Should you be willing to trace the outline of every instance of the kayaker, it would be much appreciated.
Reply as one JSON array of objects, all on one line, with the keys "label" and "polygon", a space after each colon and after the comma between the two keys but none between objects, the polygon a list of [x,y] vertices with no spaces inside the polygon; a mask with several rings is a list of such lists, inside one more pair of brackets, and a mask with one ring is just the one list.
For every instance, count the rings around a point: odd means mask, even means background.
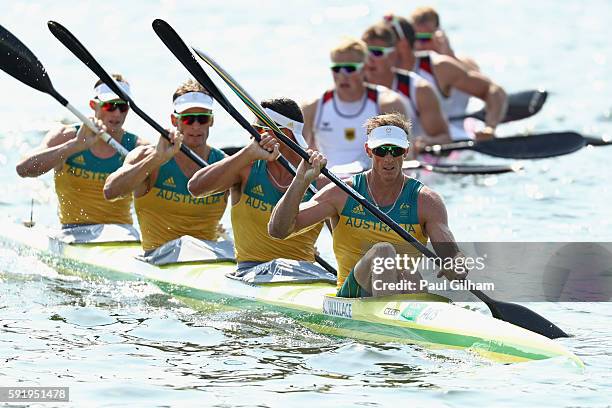
[{"label": "kayaker", "polygon": [[[473,134],[477,140],[487,140],[495,137],[495,131],[498,124],[504,117],[507,106],[507,97],[503,88],[478,72],[466,69],[463,65],[454,58],[431,51],[415,53],[415,47],[416,35],[413,27],[404,17],[395,16],[385,20],[389,26],[395,30],[398,40],[395,47],[398,54],[398,62],[396,67],[400,69],[414,71],[429,82],[439,96],[441,108],[447,120],[451,118],[465,113],[465,103],[457,103],[457,97],[452,95],[458,91],[482,100],[485,104],[486,112],[484,127]],[[450,127],[450,134],[453,140],[465,140],[473,136],[464,129],[463,119],[459,121],[449,121]]]},{"label": "kayaker", "polygon": [[438,98],[431,84],[414,72],[394,69],[397,57],[395,50],[397,39],[395,32],[387,25],[383,23],[378,23],[369,27],[362,36],[362,40],[367,44],[369,55],[365,66],[366,80],[370,83],[384,86],[395,91],[404,97],[405,110],[412,125],[412,134],[419,144],[428,145],[449,143],[453,140],[450,138],[448,124],[442,112]]},{"label": "kayaker", "polygon": [[170,132],[174,144],[160,136],[156,146],[150,145],[137,148],[128,155],[123,166],[108,177],[104,189],[104,195],[107,200],[120,200],[134,193],[135,209],[141,230],[143,251],[147,254],[166,243],[188,235],[201,240],[215,241],[218,237],[219,222],[227,206],[227,193],[225,189],[207,197],[193,198],[187,188],[187,182],[201,168],[179,150],[182,142],[208,163],[215,163],[226,157],[222,151],[208,145],[209,132],[214,123],[213,108],[213,99],[199,83],[190,79],[178,87],[172,97],[174,111],[170,117],[173,128]]},{"label": "kayaker", "polygon": [[366,44],[356,39],[346,39],[331,51],[331,70],[334,82],[334,88],[325,92],[322,96],[303,106],[304,118],[304,136],[309,145],[316,148],[326,155],[329,167],[357,162],[364,168],[369,165],[369,160],[362,147],[367,139],[363,125],[367,119],[380,113],[396,111],[405,114],[404,105],[398,94],[386,88],[367,85],[365,81],[365,72],[364,67],[368,53]]},{"label": "kayaker", "polygon": [[467,56],[460,56],[456,55],[444,30],[441,29],[440,22],[440,17],[436,10],[428,6],[416,8],[410,15],[410,20],[416,32],[416,39],[415,48],[417,51],[426,50],[434,51],[440,54],[447,55],[461,62],[469,70],[480,71],[478,64],[471,58]]},{"label": "kayaker", "polygon": [[[296,167],[299,163],[300,157],[285,146],[280,146],[267,128],[258,122],[255,126],[262,136],[260,142],[253,141],[235,154],[198,171],[189,182],[189,191],[195,196],[201,197],[231,189],[231,215],[235,244],[237,267],[236,276],[245,276],[255,269],[259,275],[275,270],[280,260],[287,268],[316,268],[313,264],[315,256],[315,243],[323,224],[317,223],[285,240],[274,239],[268,235],[267,226],[272,209],[283,195],[293,178],[291,174],[276,161],[280,153]],[[303,117],[299,106],[292,99],[280,98],[264,101],[260,104],[272,119],[277,123],[283,133],[304,147],[306,143],[302,135]],[[299,265],[288,266],[282,259],[301,261]],[[312,194],[307,192],[304,199],[310,198]],[[316,183],[320,188],[322,177]]]},{"label": "kayaker", "polygon": [[[421,255],[414,248],[335,185],[330,184],[320,191],[310,201],[299,203],[308,184],[319,176],[320,170],[327,162],[323,154],[312,150],[310,163],[301,162],[294,180],[284,196],[273,210],[268,232],[275,238],[285,238],[329,218],[333,227],[333,246],[338,265],[337,296],[346,297],[376,296],[415,292],[420,290],[395,290],[382,287],[381,282],[391,283],[415,282],[416,288],[420,287],[421,276],[418,272],[394,267],[387,268],[381,273],[372,273],[379,259],[395,258],[397,254],[406,255],[412,258]],[[404,228],[424,245],[430,239],[438,255],[444,258],[456,258],[461,256],[447,222],[446,208],[440,196],[417,180],[402,174],[402,163],[409,148],[408,133],[408,123],[399,115],[394,113],[376,116],[366,121],[367,141],[365,149],[372,162],[372,169],[354,176],[347,182],[362,195]],[[467,272],[448,269],[442,272],[450,279],[464,279]]]},{"label": "kayaker", "polygon": [[[27,154],[16,167],[17,173],[22,177],[37,177],[54,169],[55,190],[58,198],[58,210],[60,222],[65,229],[72,226],[98,224],[132,224],[131,209],[132,197],[128,196],[112,203],[104,200],[103,187],[107,176],[122,165],[122,157],[85,125],[72,125],[49,131],[37,148]],[[89,103],[90,107],[94,112],[94,122],[129,150],[146,143],[135,135],[124,130],[123,126],[129,111],[129,105],[118,97],[106,84],[99,81],[94,84],[94,96]],[[114,73],[113,77],[121,88],[129,95],[131,87],[122,75]]]}]

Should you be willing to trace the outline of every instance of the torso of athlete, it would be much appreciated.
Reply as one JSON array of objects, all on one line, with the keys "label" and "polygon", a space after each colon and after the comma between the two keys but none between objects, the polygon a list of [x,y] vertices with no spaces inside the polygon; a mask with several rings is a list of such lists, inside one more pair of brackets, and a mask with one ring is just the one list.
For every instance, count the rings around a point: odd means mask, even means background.
[{"label": "torso of athlete", "polygon": [[[103,189],[107,176],[122,166],[122,159],[119,153],[111,153],[110,157],[101,157],[95,154],[91,148],[72,155],[67,158],[61,167],[54,172],[55,189],[58,197],[58,209],[60,221],[62,225],[83,224],[132,224],[132,218],[130,213],[132,198],[128,197],[113,202],[105,201],[103,194]],[[137,136],[128,132],[124,132],[119,143],[129,150],[133,150],[137,143]],[[80,126],[76,126],[76,132]]]},{"label": "torso of athlete", "polygon": [[[216,240],[218,236],[218,228],[220,220],[227,206],[227,193],[223,192],[202,197],[194,197],[188,192],[187,185],[189,180],[197,168],[190,162],[177,157],[183,153],[177,153],[177,155],[161,166],[155,173],[149,190],[144,195],[135,197],[135,208],[142,234],[142,247],[146,251],[156,248],[167,242],[185,235],[189,235],[202,240]],[[211,164],[223,159],[225,155],[221,150],[210,147],[209,154],[204,160]]]},{"label": "torso of athlete", "polygon": [[378,98],[379,92],[375,86],[368,86],[361,100],[354,102],[345,102],[340,100],[336,92],[332,90],[325,92],[318,103],[314,124],[314,129],[318,148],[328,157],[328,167],[356,162],[362,163],[364,169],[370,161],[363,148],[367,138],[366,132],[363,125],[367,119],[380,113]]}]

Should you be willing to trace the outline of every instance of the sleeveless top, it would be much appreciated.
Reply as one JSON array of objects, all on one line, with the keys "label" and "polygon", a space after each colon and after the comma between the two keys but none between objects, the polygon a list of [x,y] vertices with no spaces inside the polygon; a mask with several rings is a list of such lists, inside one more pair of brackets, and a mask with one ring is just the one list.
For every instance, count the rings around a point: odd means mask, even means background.
[{"label": "sleeveless top", "polygon": [[407,118],[411,120],[412,128],[412,136],[416,137],[424,135],[424,132],[421,125],[416,100],[416,84],[423,78],[411,71],[399,70],[396,72],[392,87],[393,90],[401,95],[404,103]]},{"label": "sleeveless top", "polygon": [[348,104],[340,100],[334,90],[327,91],[319,100],[315,117],[314,132],[319,149],[327,158],[329,168],[358,161],[366,168],[370,168],[370,159],[366,154],[364,145],[367,140],[367,135],[364,126],[366,120],[379,114],[378,91],[375,87],[368,86],[362,100],[358,102],[359,106],[357,112],[350,114],[343,113],[341,106]]},{"label": "sleeveless top", "polygon": [[[381,242],[387,242],[394,245],[398,254],[406,254],[410,257],[420,257],[420,252],[372,214],[354,199],[349,196],[346,201],[337,224],[333,231],[333,246],[338,265],[338,276],[337,287],[341,288],[346,278],[357,263],[374,244]],[[403,228],[419,241],[425,245],[428,239],[421,227],[418,217],[418,196],[423,184],[416,179],[408,178],[396,202],[390,206],[381,209]],[[353,175],[352,181],[355,189],[370,202],[374,202],[368,191],[365,173]]]},{"label": "sleeveless top", "polygon": [[[235,241],[236,257],[238,263],[247,261],[260,262],[266,262],[279,258],[288,258],[293,260],[314,262],[314,245],[324,223],[320,223],[292,234],[289,238],[282,240],[271,237],[268,233],[268,223],[273,209],[284,193],[275,188],[269,178],[267,170],[267,161],[259,160],[254,162],[239,202],[232,206],[231,215]],[[306,201],[312,197],[312,193],[307,191],[302,201]]]},{"label": "sleeveless top", "polygon": [[[187,189],[188,178],[179,167],[177,161],[173,158],[160,167],[154,186],[143,196],[135,198],[135,208],[141,230],[143,250],[148,251],[156,248],[167,242],[185,235],[190,235],[201,240],[216,240],[218,234],[217,227],[227,205],[227,196],[225,192],[214,194],[204,197],[193,197]],[[211,147],[207,161],[212,164],[223,159],[225,155],[222,151]]]},{"label": "sleeveless top", "polygon": [[[55,188],[58,199],[58,211],[61,224],[132,224],[131,207],[132,197],[128,197],[114,201],[106,201],[103,194],[103,188],[107,177],[121,167],[123,159],[118,152],[105,160],[96,156],[88,149],[81,152],[76,153],[67,158],[61,169],[54,172],[54,180]],[[128,150],[132,150],[136,147],[137,136],[125,131],[120,143]],[[80,125],[76,126],[77,133]]]},{"label": "sleeveless top", "polygon": [[450,135],[453,140],[464,140],[472,138],[464,128],[463,119],[452,121],[448,120],[452,117],[459,116],[466,113],[467,107],[469,101],[470,95],[455,88],[451,88],[449,96],[445,96],[442,92],[434,75],[433,70],[432,56],[430,52],[418,52],[415,67],[415,72],[426,80],[431,84],[439,99],[441,108],[444,115],[449,122],[449,129]]}]

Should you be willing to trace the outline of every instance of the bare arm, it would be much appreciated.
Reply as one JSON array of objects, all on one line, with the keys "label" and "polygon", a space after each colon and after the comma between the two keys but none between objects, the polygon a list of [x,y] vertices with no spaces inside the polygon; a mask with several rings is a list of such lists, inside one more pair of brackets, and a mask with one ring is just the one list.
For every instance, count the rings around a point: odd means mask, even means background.
[{"label": "bare arm", "polygon": [[387,88],[383,88],[380,92],[379,97],[379,108],[381,113],[391,113],[396,112],[406,116],[405,106],[399,94]]},{"label": "bare arm", "polygon": [[310,148],[314,150],[318,149],[316,141],[316,136],[314,131],[316,111],[318,105],[319,99],[315,99],[315,100],[305,104],[301,108],[303,113],[304,119],[304,124],[303,135]]},{"label": "bare arm", "polygon": [[241,172],[256,160],[275,160],[279,155],[279,144],[273,136],[267,134],[261,138],[260,142],[253,141],[248,145],[235,154],[197,171],[188,182],[188,190],[194,196],[204,196],[217,193],[224,192],[238,184],[242,181]]},{"label": "bare arm", "polygon": [[488,132],[494,133],[495,128],[505,115],[507,107],[507,97],[505,91],[499,86],[480,73],[475,71],[469,71],[465,68],[458,61],[446,56],[438,56],[437,61],[434,66],[436,70],[436,77],[442,79],[444,88],[454,88],[485,101],[486,109],[485,125],[489,128]]},{"label": "bare arm", "polygon": [[146,194],[150,189],[151,182],[150,178],[152,173],[169,160],[178,152],[182,143],[183,136],[172,130],[170,136],[173,143],[169,143],[166,139],[160,136],[158,143],[156,147],[149,145],[139,146],[129,153],[125,160],[123,165],[108,177],[105,183],[103,192],[105,199],[113,201],[128,196],[134,191],[137,197]]},{"label": "bare arm", "polygon": [[274,208],[268,226],[268,232],[273,238],[284,239],[294,233],[318,223],[328,218],[338,217],[337,203],[340,189],[333,185],[328,185],[322,189],[308,202],[300,203],[310,183],[318,177],[320,170],[327,160],[319,153],[308,150],[311,155],[310,164],[306,164],[304,160],[300,163],[296,175],[288,189]]},{"label": "bare arm", "polygon": [[423,140],[428,145],[450,143],[452,140],[449,134],[448,124],[441,110],[439,101],[432,87],[423,80],[417,85],[416,96],[416,103],[422,128],[425,133]]},{"label": "bare arm", "polygon": [[[65,126],[49,132],[42,141],[41,145],[29,153],[17,164],[16,169],[19,176],[24,177],[37,177],[46,173],[55,168],[60,168],[68,157],[72,155],[85,150],[95,143],[98,135],[84,126],[80,127],[78,133],[74,127],[69,127]],[[97,125],[102,129],[102,123],[97,121]]]},{"label": "bare arm", "polygon": [[[437,193],[424,186],[419,193],[418,202],[418,214],[420,222],[429,237],[437,255],[443,258],[454,258],[463,256],[458,247],[454,237],[448,225],[448,219],[445,205],[442,199]],[[442,270],[439,277],[443,274],[450,280],[461,279],[465,279],[467,271]]]}]

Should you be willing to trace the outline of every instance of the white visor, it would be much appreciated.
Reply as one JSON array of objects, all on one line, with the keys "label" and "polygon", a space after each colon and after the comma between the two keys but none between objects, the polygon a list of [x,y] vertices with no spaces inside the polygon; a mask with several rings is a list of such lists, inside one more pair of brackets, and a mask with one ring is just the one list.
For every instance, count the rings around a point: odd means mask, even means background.
[{"label": "white visor", "polygon": [[404,130],[395,126],[381,126],[372,130],[368,136],[367,144],[370,149],[385,145],[393,145],[407,149],[410,144],[408,140],[408,136]]},{"label": "white visor", "polygon": [[268,108],[264,108],[264,110],[273,121],[280,127],[284,127],[291,130],[297,143],[303,148],[308,148],[308,145],[305,140],[302,133],[304,124],[286,117]]},{"label": "white visor", "polygon": [[[99,101],[103,102],[107,102],[112,100],[121,99],[118,95],[111,90],[105,83],[103,83],[94,88],[95,96]],[[115,81],[118,86],[131,98],[130,86],[125,82],[119,81]]]},{"label": "white visor", "polygon": [[211,110],[213,109],[213,98],[209,95],[202,92],[189,92],[176,98],[173,102],[174,111],[177,113],[181,113],[191,108],[201,108]]}]

